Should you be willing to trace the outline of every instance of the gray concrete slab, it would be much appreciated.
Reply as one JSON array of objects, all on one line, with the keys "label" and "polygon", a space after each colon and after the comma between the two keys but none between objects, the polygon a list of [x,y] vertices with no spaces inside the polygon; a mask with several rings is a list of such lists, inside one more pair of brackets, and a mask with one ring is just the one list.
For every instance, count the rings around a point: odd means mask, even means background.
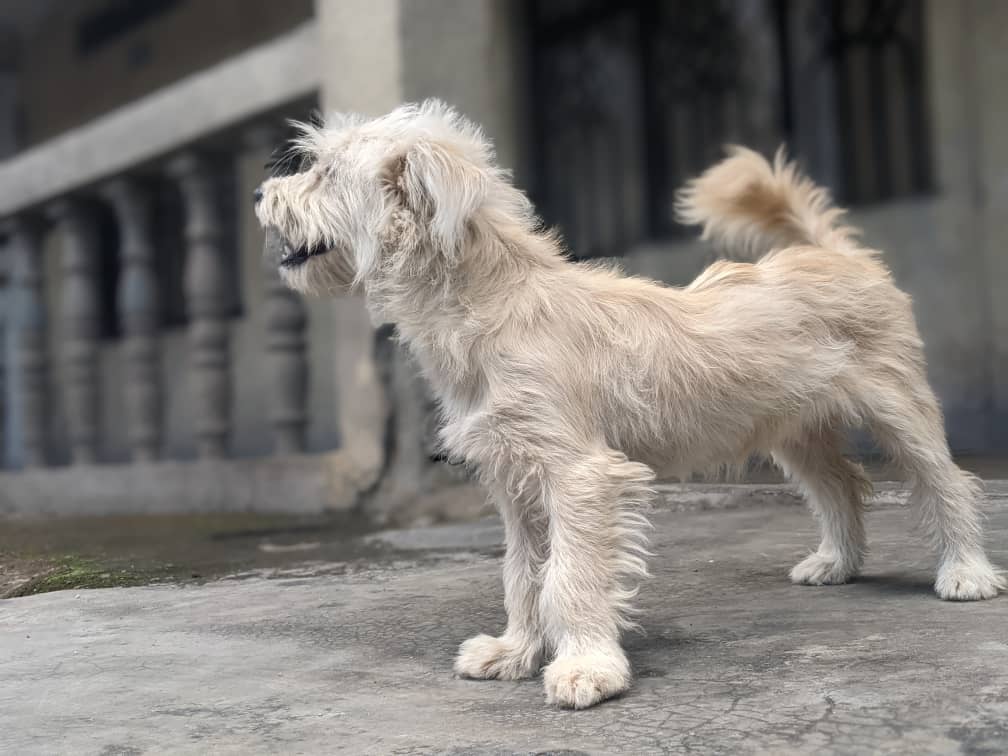
[{"label": "gray concrete slab", "polygon": [[[495,522],[379,534],[389,551],[362,564],[305,563],[206,584],[49,593],[0,603],[0,753],[307,753],[488,754],[553,752],[582,753],[1003,753],[1008,751],[1008,597],[970,605],[939,602],[931,592],[931,559],[909,530],[912,519],[902,506],[880,506],[868,516],[872,550],[863,579],[846,586],[816,588],[789,585],[785,571],[815,543],[813,522],[799,507],[755,502],[752,506],[704,512],[655,512],[653,578],[640,591],[644,633],[625,639],[638,679],[628,695],[584,712],[561,711],[545,705],[540,682],[478,682],[452,678],[451,661],[458,643],[475,632],[499,630],[505,620],[499,577],[500,529]],[[999,502],[988,507],[992,557],[1008,566],[1008,507]]]}]

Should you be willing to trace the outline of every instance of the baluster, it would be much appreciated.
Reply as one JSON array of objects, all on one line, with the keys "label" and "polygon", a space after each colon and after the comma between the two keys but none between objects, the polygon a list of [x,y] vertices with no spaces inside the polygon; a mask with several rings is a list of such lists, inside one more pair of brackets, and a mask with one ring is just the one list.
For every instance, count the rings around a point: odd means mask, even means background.
[{"label": "baluster", "polygon": [[228,272],[222,258],[222,233],[220,211],[212,166],[203,156],[188,152],[172,161],[168,170],[179,181],[186,214],[185,235],[187,245],[184,284],[190,322],[189,327],[192,374],[196,412],[195,430],[199,457],[206,459],[224,457],[231,426],[231,395],[227,312],[230,291],[224,279]]},{"label": "baluster", "polygon": [[[274,259],[264,255],[263,263],[265,298],[265,341],[270,370],[270,421],[273,428],[274,449],[277,453],[286,454],[301,452],[305,449],[305,433],[307,422],[307,408],[308,371],[306,334],[307,314],[302,299],[282,282]],[[266,125],[249,129],[246,135],[247,146],[265,161],[280,138],[278,131]]]},{"label": "baluster", "polygon": [[4,229],[0,227],[0,238],[4,242],[0,247],[0,469],[8,462],[10,432],[8,406],[8,387],[10,386],[9,373],[11,366],[8,357],[8,337],[10,326],[10,256]]},{"label": "baluster", "polygon": [[12,461],[26,467],[40,467],[46,464],[47,399],[46,394],[47,370],[45,336],[46,318],[43,294],[41,227],[31,218],[19,218],[9,223],[10,281],[8,311],[13,343],[11,368],[8,374],[11,378],[8,426],[12,436]]},{"label": "baluster", "polygon": [[61,349],[64,370],[63,391],[72,463],[77,464],[93,464],[97,458],[99,385],[98,380],[99,297],[97,280],[96,259],[98,239],[94,216],[90,208],[78,201],[64,200],[49,206],[49,212],[61,231],[61,313],[63,325],[63,343]]},{"label": "baluster", "polygon": [[161,394],[158,335],[159,323],[159,291],[155,267],[151,222],[151,198],[147,189],[134,179],[120,178],[108,182],[103,188],[103,194],[114,207],[120,231],[120,249],[121,271],[117,293],[117,301],[124,332],[124,350],[127,379],[125,393],[131,455],[134,461],[153,461],[159,457],[162,435]]},{"label": "baluster", "polygon": [[273,427],[275,452],[286,454],[304,451],[307,419],[306,407],[308,382],[308,369],[305,332],[307,320],[305,308],[299,297],[281,281],[274,266],[267,263],[266,282],[266,346],[271,365],[271,402],[270,419]]}]

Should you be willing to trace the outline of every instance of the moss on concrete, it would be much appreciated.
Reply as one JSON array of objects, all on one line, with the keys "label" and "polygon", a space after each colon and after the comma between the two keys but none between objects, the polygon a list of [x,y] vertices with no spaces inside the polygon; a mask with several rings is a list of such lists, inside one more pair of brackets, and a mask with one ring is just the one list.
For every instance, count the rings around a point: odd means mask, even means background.
[{"label": "moss on concrete", "polygon": [[116,587],[139,585],[156,581],[156,576],[146,572],[134,572],[127,569],[114,568],[95,561],[72,556],[67,556],[52,565],[49,569],[34,576],[9,591],[4,597],[9,598],[25,596],[60,590]]},{"label": "moss on concrete", "polygon": [[128,516],[26,519],[0,517],[0,599],[55,591],[201,581],[258,569],[282,568],[305,562],[343,562],[371,554],[375,548],[354,538],[369,527],[365,519],[344,513],[321,516],[298,516],[231,514],[226,515]]}]

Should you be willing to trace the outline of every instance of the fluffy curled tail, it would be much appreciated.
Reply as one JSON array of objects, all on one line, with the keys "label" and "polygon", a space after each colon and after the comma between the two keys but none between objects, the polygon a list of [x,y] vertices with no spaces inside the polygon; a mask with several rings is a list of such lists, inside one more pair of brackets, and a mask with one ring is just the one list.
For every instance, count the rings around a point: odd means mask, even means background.
[{"label": "fluffy curled tail", "polygon": [[721,242],[734,255],[757,257],[771,250],[799,244],[814,245],[840,251],[852,251],[858,248],[854,241],[854,229],[836,223],[845,212],[833,206],[828,191],[800,174],[795,164],[788,162],[783,148],[779,149],[772,164],[756,152],[746,148],[736,146],[728,148],[729,156],[690,182],[678,192],[675,207],[677,220],[688,225],[703,225],[702,238]]}]

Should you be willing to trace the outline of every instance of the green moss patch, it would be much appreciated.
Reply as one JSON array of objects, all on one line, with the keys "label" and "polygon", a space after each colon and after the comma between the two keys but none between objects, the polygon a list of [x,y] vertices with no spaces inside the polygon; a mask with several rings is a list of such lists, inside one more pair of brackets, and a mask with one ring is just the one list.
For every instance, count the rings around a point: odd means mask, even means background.
[{"label": "green moss patch", "polygon": [[151,575],[135,573],[125,569],[113,568],[91,560],[68,556],[53,564],[51,568],[31,578],[10,590],[4,598],[12,598],[61,590],[103,588],[138,585],[151,582]]}]

